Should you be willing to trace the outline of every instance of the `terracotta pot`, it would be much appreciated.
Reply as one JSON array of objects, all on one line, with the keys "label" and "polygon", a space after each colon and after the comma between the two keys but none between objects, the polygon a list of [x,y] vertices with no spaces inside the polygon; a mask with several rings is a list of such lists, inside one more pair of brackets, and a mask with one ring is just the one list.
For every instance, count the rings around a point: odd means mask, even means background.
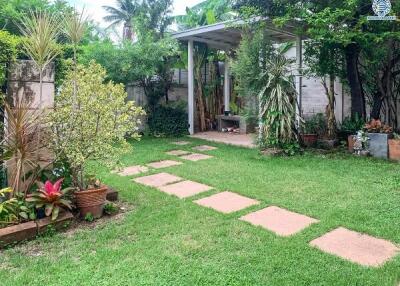
[{"label": "terracotta pot", "polygon": [[353,135],[349,135],[347,141],[348,139],[348,151],[352,153],[354,152],[355,136]]},{"label": "terracotta pot", "polygon": [[393,139],[389,139],[388,141],[389,151],[389,159],[393,160],[400,161],[400,140]]},{"label": "terracotta pot", "polygon": [[88,190],[75,192],[76,202],[78,208],[80,212],[81,217],[85,217],[89,213],[95,218],[100,218],[103,213],[103,209],[106,201],[106,197],[108,188],[105,186],[98,189],[90,189]]},{"label": "terracotta pot", "polygon": [[303,144],[307,147],[312,147],[316,145],[318,139],[318,135],[316,134],[303,134],[302,136]]}]

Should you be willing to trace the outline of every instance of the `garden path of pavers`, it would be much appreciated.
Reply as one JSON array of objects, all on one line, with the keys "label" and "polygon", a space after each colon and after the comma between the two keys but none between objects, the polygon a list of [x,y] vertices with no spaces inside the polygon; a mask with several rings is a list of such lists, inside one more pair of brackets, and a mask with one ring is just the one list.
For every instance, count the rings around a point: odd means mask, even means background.
[{"label": "garden path of pavers", "polygon": [[[311,241],[309,245],[325,252],[364,266],[376,267],[380,266],[397,255],[400,250],[395,244],[387,240],[377,238],[340,227],[339,227]],[[319,220],[275,206],[270,206],[263,209],[252,212],[239,218],[241,220],[249,223],[255,226],[259,226],[280,236],[286,237],[294,235],[300,232],[311,225],[319,222]],[[194,196],[214,189],[212,187],[192,181],[188,180],[166,173],[158,173],[158,174],[136,178],[133,180],[137,183],[156,188],[162,192],[172,195],[182,199]],[[249,207],[259,205],[259,201],[231,192],[226,191],[193,201],[198,205],[213,209],[222,213],[227,214],[243,210]],[[206,160],[213,157],[202,154],[191,153],[180,150],[167,151],[167,154],[179,156],[179,158],[192,158],[195,162],[199,154],[207,157],[200,157]],[[200,151],[214,150],[218,148],[210,146],[203,145],[191,148]]]}]

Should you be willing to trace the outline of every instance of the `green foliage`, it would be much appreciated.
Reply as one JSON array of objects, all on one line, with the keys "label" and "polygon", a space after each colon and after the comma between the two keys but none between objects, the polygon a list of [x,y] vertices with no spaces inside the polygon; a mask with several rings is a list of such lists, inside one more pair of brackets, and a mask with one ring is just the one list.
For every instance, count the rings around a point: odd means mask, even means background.
[{"label": "green foliage", "polygon": [[111,202],[107,202],[104,207],[104,213],[108,215],[113,215],[117,213],[119,209],[117,205]]},{"label": "green foliage", "polygon": [[[139,116],[144,114],[143,110],[135,106],[133,102],[125,102],[127,95],[122,84],[115,84],[111,82],[105,82],[106,72],[99,64],[92,62],[88,66],[78,65],[76,81],[74,71],[69,72],[55,100],[55,111],[49,114],[49,122],[53,131],[52,138],[52,148],[56,154],[67,161],[71,169],[74,185],[82,189],[87,188],[84,179],[84,166],[86,161],[90,159],[97,160],[109,166],[114,165],[120,155],[129,150],[130,146],[125,139],[130,137],[138,138],[137,129],[139,122]],[[76,87],[78,91],[75,98],[72,96]]]},{"label": "green foliage", "polygon": [[365,122],[360,116],[356,114],[356,115],[352,117],[353,116],[346,117],[343,121],[340,127],[340,130],[347,133],[354,134],[358,131],[363,129]]},{"label": "green foliage", "polygon": [[72,210],[71,201],[68,197],[68,193],[73,190],[70,188],[62,189],[61,185],[63,180],[64,179],[59,179],[56,183],[52,184],[49,180],[44,184],[38,182],[38,190],[31,194],[27,197],[26,201],[33,203],[36,209],[44,208],[46,216],[51,216],[51,220],[56,220],[58,216],[61,209],[68,209]]},{"label": "green foliage", "polygon": [[150,113],[148,119],[148,123],[149,129],[151,134],[155,136],[172,136],[176,137],[184,135],[188,133],[189,123],[188,125],[187,112],[183,108],[179,107],[174,107],[167,105],[159,105],[154,111]]},{"label": "green foliage", "polygon": [[95,219],[92,213],[90,213],[90,212],[86,214],[84,218],[85,221],[89,222],[93,222]]},{"label": "green foliage", "polygon": [[0,228],[6,226],[10,224],[14,224],[24,220],[31,220],[35,219],[35,215],[34,211],[31,206],[29,206],[22,196],[18,194],[11,198],[9,197],[15,192],[10,188],[0,189]]},{"label": "green foliage", "polygon": [[137,82],[143,86],[147,80],[150,80],[153,76],[157,74],[158,66],[163,63],[165,58],[173,57],[178,54],[178,46],[176,41],[169,38],[166,38],[156,41],[149,36],[134,44],[126,42],[120,45],[115,45],[110,41],[97,42],[83,47],[83,54],[79,60],[86,65],[92,60],[94,60],[105,68],[107,72],[107,79],[112,80],[117,83],[130,84]]},{"label": "green foliage", "polygon": [[259,120],[264,122],[260,127],[262,134],[260,139],[268,142],[271,138],[279,140],[277,145],[289,143],[296,141],[295,124],[296,100],[296,90],[293,77],[289,69],[294,60],[286,58],[285,54],[291,45],[284,45],[277,49],[270,57],[266,59],[266,70],[261,76],[261,80],[263,84],[258,96],[259,106]]},{"label": "green foliage", "polygon": [[310,119],[305,120],[304,127],[304,132],[307,134],[317,134],[318,136],[322,136],[326,133],[327,127],[327,121],[325,115],[322,113],[318,113],[308,118]]},{"label": "green foliage", "polygon": [[208,1],[203,1],[196,5],[190,8],[187,6],[185,15],[180,15],[175,17],[175,21],[178,25],[179,30],[183,30],[187,29],[201,26],[214,24],[218,22],[230,20],[235,17],[235,13],[232,12],[231,5],[231,1],[225,0],[206,0]]},{"label": "green foliage", "polygon": [[17,46],[19,42],[19,39],[6,31],[0,30],[0,83],[0,87],[4,85],[6,78],[6,72],[7,66],[10,62],[14,60],[17,54]]}]

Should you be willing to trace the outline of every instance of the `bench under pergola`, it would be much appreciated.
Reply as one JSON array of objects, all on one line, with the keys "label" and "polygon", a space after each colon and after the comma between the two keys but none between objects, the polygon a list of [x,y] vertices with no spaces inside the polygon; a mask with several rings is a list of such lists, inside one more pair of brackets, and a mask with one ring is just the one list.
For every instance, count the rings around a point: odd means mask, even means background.
[{"label": "bench under pergola", "polygon": [[[240,44],[243,25],[246,23],[242,20],[231,21],[223,22],[191,29],[179,32],[173,33],[172,37],[182,42],[187,43],[188,47],[188,121],[190,125],[189,130],[190,134],[194,134],[194,114],[195,110],[194,91],[194,42],[204,43],[213,48],[227,52],[235,48]],[[302,78],[301,74],[302,64],[302,40],[301,36],[296,35],[294,31],[294,27],[288,26],[284,28],[276,28],[269,19],[259,19],[256,21],[266,21],[265,33],[274,41],[279,43],[296,41],[296,60],[298,72],[296,74],[296,87],[298,95],[298,108],[297,112],[299,117],[301,110],[302,86]],[[225,111],[229,113],[230,93],[230,74],[229,61],[225,61],[224,76],[224,101]]]}]

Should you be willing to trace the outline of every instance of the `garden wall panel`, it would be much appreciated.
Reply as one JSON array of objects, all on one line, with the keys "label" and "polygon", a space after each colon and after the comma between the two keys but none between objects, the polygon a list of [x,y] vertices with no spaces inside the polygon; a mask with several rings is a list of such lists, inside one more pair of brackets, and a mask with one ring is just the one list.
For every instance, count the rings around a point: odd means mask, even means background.
[{"label": "garden wall panel", "polygon": [[[32,102],[34,106],[38,106],[40,99],[40,83],[39,72],[33,61],[25,60],[19,60],[11,66],[9,76],[7,94],[10,98],[15,98],[17,95],[22,96]],[[55,90],[54,81],[55,75],[54,68],[54,64],[50,64],[43,74],[42,102],[44,107],[51,108],[53,107]]]}]

